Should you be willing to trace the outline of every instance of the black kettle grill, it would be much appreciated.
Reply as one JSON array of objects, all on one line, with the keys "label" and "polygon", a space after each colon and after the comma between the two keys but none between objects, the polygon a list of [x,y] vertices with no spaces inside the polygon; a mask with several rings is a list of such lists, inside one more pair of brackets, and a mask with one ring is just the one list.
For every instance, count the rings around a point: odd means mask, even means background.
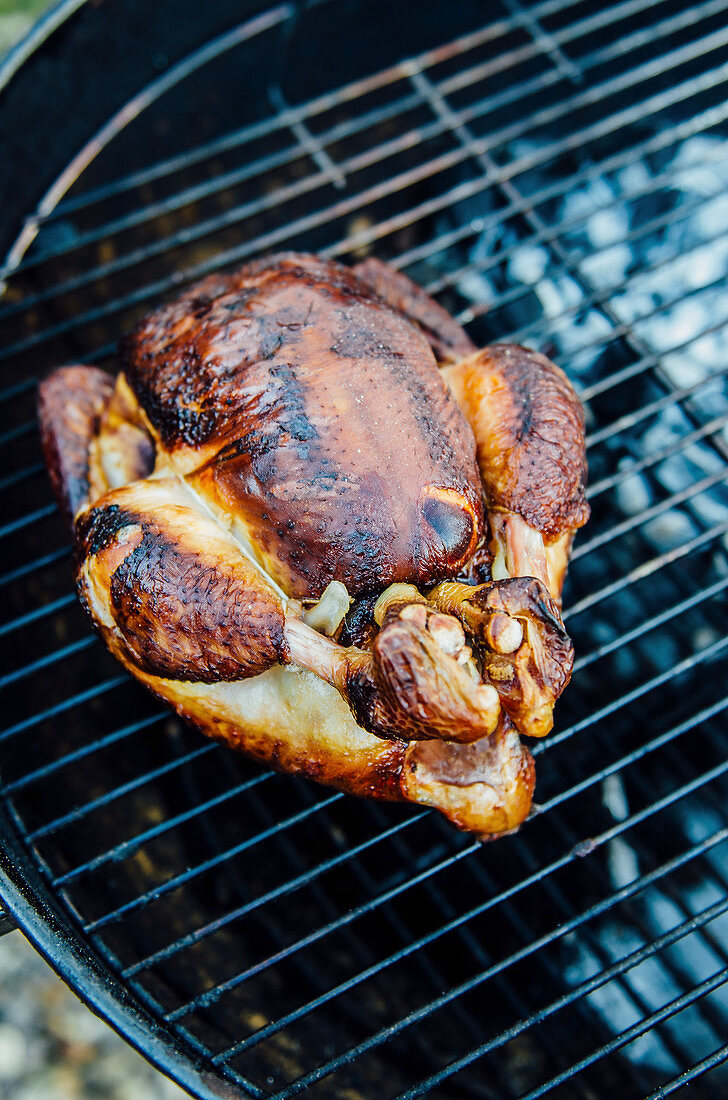
[{"label": "black kettle grill", "polygon": [[[696,1100],[728,1094],[728,1023],[728,392],[728,9],[724,1],[561,0],[384,4],[379,0],[209,0],[204,4],[133,0],[64,0],[0,68],[0,280],[2,707],[0,742],[0,892],[6,912],[81,997],[159,1067],[198,1097],[475,1098],[658,1098],[682,1091]],[[200,275],[285,247],[352,261],[374,254],[412,276],[461,320],[477,343],[512,340],[546,351],[568,370],[588,409],[591,521],[577,541],[564,604],[579,659],[552,736],[537,746],[537,812],[517,835],[482,846],[427,811],[365,803],[262,769],[189,731],[128,679],[93,636],[72,591],[68,541],[41,462],[33,405],[37,378],[62,361],[94,362],[113,370],[116,340],[150,307]]]}]

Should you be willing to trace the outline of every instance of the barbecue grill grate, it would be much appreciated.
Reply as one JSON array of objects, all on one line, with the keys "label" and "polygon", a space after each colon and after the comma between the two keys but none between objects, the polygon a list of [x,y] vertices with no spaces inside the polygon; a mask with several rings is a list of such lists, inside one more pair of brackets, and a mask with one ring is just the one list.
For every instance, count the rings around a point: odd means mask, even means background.
[{"label": "barbecue grill grate", "polygon": [[[561,1097],[664,1097],[688,1084],[696,1098],[726,1092],[728,1049],[727,671],[728,471],[726,183],[728,179],[728,25],[725,4],[626,0],[608,7],[576,0],[504,1],[500,10],[453,2],[398,30],[383,3],[249,4],[250,18],[161,70],[74,158],[26,219],[2,272],[2,524],[5,663],[0,761],[5,905],[71,982],[153,1059],[198,1095],[310,1096]],[[92,635],[71,591],[68,543],[41,464],[33,411],[36,378],[55,363],[79,359],[112,367],[115,341],[149,307],[193,278],[276,248],[310,250],[351,261],[373,253],[412,275],[467,325],[475,341],[522,340],[565,364],[587,404],[593,520],[576,545],[564,614],[580,655],[552,737],[536,746],[539,811],[519,834],[482,847],[427,812],[360,802],[259,768],[186,730],[122,674]]]}]

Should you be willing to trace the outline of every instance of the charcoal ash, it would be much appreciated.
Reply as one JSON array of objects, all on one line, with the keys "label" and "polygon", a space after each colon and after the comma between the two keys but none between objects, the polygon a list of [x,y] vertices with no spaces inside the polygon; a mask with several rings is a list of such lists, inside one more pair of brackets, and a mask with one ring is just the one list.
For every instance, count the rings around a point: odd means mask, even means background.
[{"label": "charcoal ash", "polygon": [[[680,444],[699,422],[728,420],[728,389],[724,372],[728,361],[728,299],[724,293],[728,269],[728,137],[711,134],[690,137],[670,150],[608,172],[582,174],[582,183],[548,205],[548,223],[563,255],[559,257],[523,217],[495,219],[492,194],[462,205],[461,217],[486,223],[470,249],[469,262],[457,275],[455,289],[466,306],[461,316],[467,321],[490,308],[493,313],[491,339],[515,339],[545,351],[566,368],[588,402],[590,390],[616,369],[610,350],[627,335],[633,357],[649,357],[656,365],[662,388],[693,389],[688,402],[671,404],[632,432],[620,433],[605,446],[614,453],[612,464],[623,475],[613,494],[621,514],[634,517],[724,467],[724,456],[717,453],[710,434],[688,446]],[[657,551],[673,550],[711,526],[728,521],[728,487],[720,482],[673,507],[664,508],[642,525],[642,535]],[[535,143],[521,139],[509,150],[513,161],[534,154]],[[533,194],[548,188],[554,178],[545,167],[541,177],[528,182]],[[728,426],[719,423],[713,438],[728,446]],[[672,447],[674,453],[644,468],[644,460]],[[629,474],[635,463],[642,463],[641,471]]]}]

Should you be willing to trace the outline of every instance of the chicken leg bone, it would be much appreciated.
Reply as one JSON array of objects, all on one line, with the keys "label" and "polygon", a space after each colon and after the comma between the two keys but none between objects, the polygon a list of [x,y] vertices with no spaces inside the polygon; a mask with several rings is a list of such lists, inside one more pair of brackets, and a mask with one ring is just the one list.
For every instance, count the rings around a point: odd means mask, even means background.
[{"label": "chicken leg bone", "polygon": [[431,607],[414,586],[398,584],[387,589],[378,602],[374,613],[380,628],[370,651],[337,645],[313,631],[294,616],[286,619],[286,634],[292,661],[334,684],[350,706],[358,724],[382,737],[409,740],[437,739],[465,743],[475,742],[495,730],[501,710],[497,689],[480,678],[459,619]]},{"label": "chicken leg bone", "polygon": [[562,624],[556,603],[540,580],[527,576],[509,578],[476,587],[449,581],[438,585],[430,594],[430,602],[440,610],[457,616],[476,641],[482,662],[483,679],[495,686],[502,705],[517,728],[529,736],[544,737],[552,728],[554,703],[570,679],[574,658],[573,645]]}]

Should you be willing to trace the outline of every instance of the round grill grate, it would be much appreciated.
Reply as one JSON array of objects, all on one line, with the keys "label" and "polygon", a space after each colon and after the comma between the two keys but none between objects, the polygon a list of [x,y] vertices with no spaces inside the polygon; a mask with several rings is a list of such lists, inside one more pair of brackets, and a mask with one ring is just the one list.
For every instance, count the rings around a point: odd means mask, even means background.
[{"label": "round grill grate", "polygon": [[[716,1096],[726,1089],[728,994],[726,631],[728,504],[726,232],[728,28],[725,4],[630,0],[608,6],[577,0],[401,6],[340,0],[206,6],[188,17],[161,2],[146,28],[143,4],[84,5],[31,56],[0,100],[20,173],[0,231],[9,243],[3,274],[1,370],[3,665],[0,746],[1,888],[8,909],[68,981],[155,1062],[198,1096],[531,1097],[666,1096],[689,1080],[690,1096]],[[33,411],[36,378],[63,361],[95,362],[113,370],[115,341],[152,305],[207,272],[286,247],[354,261],[372,253],[407,272],[464,323],[476,343],[513,340],[544,350],[568,369],[588,409],[592,521],[578,541],[567,587],[565,616],[580,655],[552,737],[536,746],[539,811],[518,835],[482,847],[429,813],[365,803],[263,770],[188,731],[125,676],[95,640],[71,590],[68,541],[41,464]],[[47,121],[24,133],[18,101],[25,72],[48,98]],[[76,117],[56,126],[54,92],[61,104],[74,88]]]}]

